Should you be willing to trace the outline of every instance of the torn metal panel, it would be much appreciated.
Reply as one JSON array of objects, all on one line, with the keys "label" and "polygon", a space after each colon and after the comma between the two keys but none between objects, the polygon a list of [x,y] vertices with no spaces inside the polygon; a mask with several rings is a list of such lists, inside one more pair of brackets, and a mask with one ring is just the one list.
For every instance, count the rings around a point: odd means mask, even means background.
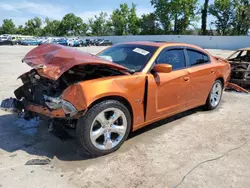
[{"label": "torn metal panel", "polygon": [[243,92],[249,94],[250,94],[250,92],[245,89],[241,87],[236,84],[232,83],[227,83],[226,89],[231,89],[235,90],[239,92]]},{"label": "torn metal panel", "polygon": [[101,65],[109,67],[123,71],[128,69],[127,68],[112,62],[91,54],[87,53],[71,48],[56,44],[44,44],[33,49],[24,57],[22,61],[26,63],[33,68],[36,69],[41,76],[46,77],[53,80],[57,80],[64,73],[73,67],[79,65],[85,65],[89,64],[96,65]]}]

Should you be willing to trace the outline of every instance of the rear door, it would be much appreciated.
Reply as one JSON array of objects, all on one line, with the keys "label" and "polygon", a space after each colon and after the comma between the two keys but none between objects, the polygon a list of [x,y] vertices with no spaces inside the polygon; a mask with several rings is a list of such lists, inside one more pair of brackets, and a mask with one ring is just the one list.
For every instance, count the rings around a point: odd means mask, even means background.
[{"label": "rear door", "polygon": [[212,85],[215,79],[215,70],[213,70],[213,67],[211,63],[209,55],[206,54],[198,50],[191,48],[186,48],[185,51],[186,56],[188,65],[189,67],[189,73],[191,82],[190,84],[191,94],[190,98],[188,102],[188,108],[192,108],[200,105],[205,104],[207,98],[210,91]]}]

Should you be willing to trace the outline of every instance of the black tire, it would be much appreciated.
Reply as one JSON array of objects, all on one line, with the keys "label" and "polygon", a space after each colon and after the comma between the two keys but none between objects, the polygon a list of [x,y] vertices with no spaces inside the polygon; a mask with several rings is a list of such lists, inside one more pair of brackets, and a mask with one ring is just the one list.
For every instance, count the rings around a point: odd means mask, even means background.
[{"label": "black tire", "polygon": [[[206,102],[205,107],[207,110],[213,110],[218,107],[221,101],[221,99],[223,91],[223,85],[221,81],[219,80],[215,80],[215,82],[214,82],[210,91]],[[214,105],[212,105],[211,98],[213,87],[217,84],[218,84],[220,85],[222,89],[221,91],[221,95],[220,95],[218,104]]]},{"label": "black tire", "polygon": [[[85,151],[87,150],[90,155],[95,157],[105,155],[113,152],[117,150],[124,142],[127,138],[130,132],[132,124],[131,117],[129,110],[120,102],[115,100],[107,100],[96,104],[88,110],[86,114],[84,116],[80,117],[77,123],[76,131],[77,139],[78,141]],[[124,135],[124,136],[118,145],[108,150],[102,150],[95,147],[91,141],[90,136],[91,126],[96,116],[100,113],[107,108],[116,108],[120,110],[124,113],[127,120],[127,129]]]}]

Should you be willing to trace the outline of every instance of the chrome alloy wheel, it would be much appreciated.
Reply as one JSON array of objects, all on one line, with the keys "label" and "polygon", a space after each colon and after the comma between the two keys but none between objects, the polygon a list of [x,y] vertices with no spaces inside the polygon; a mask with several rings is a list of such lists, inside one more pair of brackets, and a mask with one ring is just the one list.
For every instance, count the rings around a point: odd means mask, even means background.
[{"label": "chrome alloy wheel", "polygon": [[214,107],[218,105],[221,99],[222,91],[222,85],[220,83],[216,82],[213,86],[213,87],[211,91],[210,97],[211,105]]},{"label": "chrome alloy wheel", "polygon": [[125,135],[127,128],[127,120],[125,115],[122,111],[117,108],[108,108],[99,113],[95,118],[91,126],[90,133],[90,138],[93,145],[97,148],[101,150],[107,150],[111,149],[115,147],[121,142]]}]

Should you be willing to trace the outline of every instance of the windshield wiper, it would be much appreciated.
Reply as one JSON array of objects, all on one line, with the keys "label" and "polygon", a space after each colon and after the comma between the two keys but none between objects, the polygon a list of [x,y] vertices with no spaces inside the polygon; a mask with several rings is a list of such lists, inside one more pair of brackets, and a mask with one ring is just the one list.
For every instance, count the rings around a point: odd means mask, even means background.
[{"label": "windshield wiper", "polygon": [[131,74],[134,74],[136,71],[133,69],[127,69],[123,71],[127,72]]}]

